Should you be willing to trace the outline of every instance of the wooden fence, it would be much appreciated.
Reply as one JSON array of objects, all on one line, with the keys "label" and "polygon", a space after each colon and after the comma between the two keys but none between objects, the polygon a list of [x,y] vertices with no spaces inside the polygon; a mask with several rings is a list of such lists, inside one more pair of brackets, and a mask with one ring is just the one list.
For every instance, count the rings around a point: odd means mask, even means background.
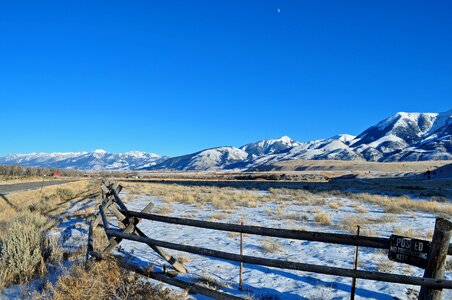
[{"label": "wooden fence", "polygon": [[[122,189],[121,185],[104,180],[101,185],[103,198],[98,212],[92,220],[90,224],[87,255],[87,259],[94,258],[101,259],[107,253],[111,252],[124,239],[146,244],[170,264],[176,272],[183,273],[187,272],[184,266],[175,258],[165,252],[162,248],[164,248],[239,262],[266,266],[271,267],[347,277],[388,282],[422,286],[418,299],[441,299],[442,289],[452,289],[452,281],[444,279],[446,255],[452,255],[452,247],[449,243],[452,233],[452,223],[444,219],[437,219],[433,239],[429,246],[430,250],[428,254],[424,277],[417,277],[386,273],[334,267],[238,254],[231,253],[199,247],[153,239],[149,237],[136,226],[143,219],[167,223],[217,230],[299,240],[304,240],[336,244],[385,249],[389,249],[391,242],[389,238],[373,237],[354,235],[292,230],[221,223],[158,215],[149,213],[152,203],[147,206],[140,212],[128,210],[118,195]],[[241,299],[241,298],[193,284],[178,280],[166,274],[148,272],[131,265],[126,265],[127,268],[154,279],[186,289],[193,293],[199,293],[217,299]],[[95,251],[93,243],[93,230],[98,226],[101,222],[110,243],[101,251]],[[106,210],[112,213],[122,225],[123,229],[111,229],[107,217]]]}]

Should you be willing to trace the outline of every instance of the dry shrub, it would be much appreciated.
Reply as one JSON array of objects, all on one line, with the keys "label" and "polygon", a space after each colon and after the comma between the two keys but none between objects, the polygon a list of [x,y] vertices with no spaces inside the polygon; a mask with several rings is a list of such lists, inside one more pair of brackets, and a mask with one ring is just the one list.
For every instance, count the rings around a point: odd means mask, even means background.
[{"label": "dry shrub", "polygon": [[393,233],[399,235],[408,237],[413,238],[419,238],[420,232],[418,232],[414,230],[411,228],[403,228],[397,227],[393,229]]},{"label": "dry shrub", "polygon": [[172,213],[173,211],[173,206],[170,204],[160,204],[160,205],[154,208],[153,211],[154,213],[159,214],[167,215]]},{"label": "dry shrub", "polygon": [[233,238],[234,238],[238,237],[240,233],[234,232],[228,232],[228,237]]},{"label": "dry shrub", "polygon": [[452,204],[445,202],[436,201],[436,198],[432,198],[429,200],[413,200],[406,196],[392,197],[373,194],[365,193],[357,194],[349,193],[347,196],[352,199],[370,202],[380,205],[386,212],[391,213],[398,213],[406,211],[406,210],[421,211],[432,213],[442,213],[446,215],[452,215]]},{"label": "dry shrub", "polygon": [[182,264],[184,264],[190,261],[190,257],[185,255],[182,255],[177,257],[177,261]]},{"label": "dry shrub", "polygon": [[25,211],[18,214],[15,220],[9,224],[3,239],[0,242],[0,269],[2,270],[0,280],[4,286],[14,283],[22,283],[28,281],[37,275],[45,272],[45,260],[49,255],[49,249],[44,234],[45,230],[44,227],[46,220],[44,217],[38,214]]},{"label": "dry shrub", "polygon": [[215,278],[211,276],[205,275],[201,275],[193,280],[193,283],[200,286],[213,290],[218,290],[222,288],[226,288],[230,287],[230,285],[224,282],[220,281]]},{"label": "dry shrub", "polygon": [[273,253],[280,252],[283,250],[283,246],[281,244],[274,240],[270,238],[266,238],[262,239],[260,247],[262,251],[269,253]]},{"label": "dry shrub", "polygon": [[227,214],[220,212],[219,212],[212,214],[208,219],[208,221],[214,221],[225,220],[228,216]]},{"label": "dry shrub", "polygon": [[188,204],[193,204],[199,207],[209,204],[220,210],[226,210],[233,209],[237,207],[257,207],[258,203],[262,201],[267,201],[271,199],[269,195],[264,195],[251,191],[226,187],[204,186],[187,186],[175,184],[143,183],[123,182],[122,184],[130,191],[137,193],[147,194],[151,194],[158,197],[167,202],[178,202]]},{"label": "dry shrub", "polygon": [[290,213],[292,214],[287,214],[285,217],[286,219],[299,221],[303,222],[307,222],[309,218],[310,217],[306,214],[304,213]]},{"label": "dry shrub", "polygon": [[63,201],[71,199],[75,197],[75,193],[70,189],[66,188],[58,188],[56,192],[56,195]]},{"label": "dry shrub", "polygon": [[174,294],[168,289],[143,281],[134,273],[120,269],[117,263],[112,257],[101,261],[90,264],[87,269],[79,265],[74,266],[69,273],[60,277],[54,287],[50,287],[50,292],[55,300],[76,300],[85,299],[89,300],[126,299],[147,299],[166,300],[183,299],[183,296]]},{"label": "dry shrub", "polygon": [[390,273],[392,272],[394,265],[395,264],[391,261],[387,260],[383,260],[379,262],[376,267],[379,272]]},{"label": "dry shrub", "polygon": [[321,210],[319,210],[315,213],[314,217],[314,221],[324,225],[329,225],[333,222],[331,222],[331,217],[329,213],[325,211]]},{"label": "dry shrub", "polygon": [[364,207],[362,206],[360,206],[356,208],[356,211],[359,213],[367,213],[368,210]]},{"label": "dry shrub", "polygon": [[[375,218],[365,217],[358,215],[350,215],[343,218],[341,223],[337,226],[340,228],[351,232],[356,234],[357,226],[361,226],[361,235],[373,235],[371,230],[368,228],[362,228],[368,225],[374,224],[389,223],[397,220],[392,216],[384,216],[380,218]],[[368,232],[370,234],[364,234],[364,232]]]},{"label": "dry shrub", "polygon": [[331,202],[328,204],[331,209],[335,209],[336,210],[340,208],[341,206],[342,205],[338,202]]},{"label": "dry shrub", "polygon": [[383,209],[385,213],[396,214],[400,214],[404,212],[404,209],[401,207],[396,203],[391,204],[387,203],[389,204],[384,205]]}]

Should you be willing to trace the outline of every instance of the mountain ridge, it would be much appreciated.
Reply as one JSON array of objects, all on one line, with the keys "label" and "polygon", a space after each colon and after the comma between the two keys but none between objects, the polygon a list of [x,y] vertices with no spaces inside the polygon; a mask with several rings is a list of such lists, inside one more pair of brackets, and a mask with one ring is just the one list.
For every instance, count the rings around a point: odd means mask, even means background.
[{"label": "mountain ridge", "polygon": [[389,117],[368,128],[356,136],[345,134],[339,134],[329,138],[305,142],[296,141],[287,136],[275,139],[265,139],[238,147],[228,146],[215,147],[175,157],[161,156],[157,154],[139,151],[131,151],[124,153],[112,153],[99,149],[89,152],[67,152],[14,154],[0,157],[0,164],[20,164],[26,166],[35,166],[89,170],[198,170],[207,171],[211,170],[246,169],[252,169],[259,166],[280,161],[297,159],[308,160],[345,160],[390,162],[403,161],[434,160],[452,160],[452,109],[443,113],[415,113],[399,112]]}]

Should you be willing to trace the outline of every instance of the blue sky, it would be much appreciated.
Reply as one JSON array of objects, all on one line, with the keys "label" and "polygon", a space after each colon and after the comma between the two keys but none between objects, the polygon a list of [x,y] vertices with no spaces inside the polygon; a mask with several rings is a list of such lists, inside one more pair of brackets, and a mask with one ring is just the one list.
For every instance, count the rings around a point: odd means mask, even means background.
[{"label": "blue sky", "polygon": [[37,152],[94,150],[100,148],[115,152],[139,150],[168,155],[179,155],[214,146],[225,145],[237,146],[261,139],[286,135],[301,141],[330,137],[338,133],[358,134],[369,126],[399,111],[441,112],[451,109],[452,81],[452,1],[252,1],[1,1],[0,6],[0,148],[0,154]]}]

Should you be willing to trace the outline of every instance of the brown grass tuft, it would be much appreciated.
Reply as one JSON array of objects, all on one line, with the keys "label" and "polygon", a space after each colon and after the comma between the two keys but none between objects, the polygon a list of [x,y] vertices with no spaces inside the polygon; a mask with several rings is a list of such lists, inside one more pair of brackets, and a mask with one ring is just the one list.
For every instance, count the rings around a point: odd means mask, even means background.
[{"label": "brown grass tuft", "polygon": [[333,222],[331,222],[331,217],[329,213],[325,211],[321,210],[320,210],[316,212],[314,216],[314,221],[324,225],[329,225]]},{"label": "brown grass tuft", "polygon": [[274,240],[270,238],[266,238],[262,239],[260,247],[262,251],[269,253],[273,253],[280,252],[283,250],[283,246],[281,244]]},{"label": "brown grass tuft", "polygon": [[124,299],[144,299],[168,300],[183,299],[187,297],[172,293],[170,290],[158,285],[153,285],[140,279],[136,274],[121,269],[113,258],[92,263],[86,270],[83,266],[78,265],[72,268],[69,273],[60,277],[54,287],[48,287],[47,293],[52,294],[54,300],[72,300],[87,299],[91,300]]}]

